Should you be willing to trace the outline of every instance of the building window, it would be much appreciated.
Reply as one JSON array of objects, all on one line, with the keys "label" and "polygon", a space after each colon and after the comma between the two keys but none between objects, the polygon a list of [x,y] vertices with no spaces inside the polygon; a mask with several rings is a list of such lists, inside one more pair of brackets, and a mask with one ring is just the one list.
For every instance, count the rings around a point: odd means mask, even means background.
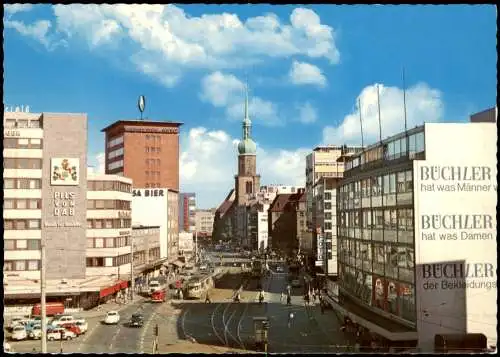
[{"label": "building window", "polygon": [[156,165],[159,166],[160,166],[161,160],[160,159],[156,159]]},{"label": "building window", "polygon": [[14,269],[17,271],[22,271],[26,270],[26,262],[23,260],[18,260],[14,262]]},{"label": "building window", "polygon": [[324,195],[324,199],[326,200],[330,200],[332,199],[332,195],[331,192],[325,192]]},{"label": "building window", "polygon": [[331,222],[325,222],[324,225],[324,230],[330,230],[332,229],[332,225]]},{"label": "building window", "polygon": [[37,260],[29,260],[27,261],[28,269],[26,270],[33,271],[39,270],[39,261]]},{"label": "building window", "polygon": [[104,248],[104,239],[102,238],[96,238],[95,241],[95,248]]},{"label": "building window", "polygon": [[324,205],[324,209],[327,210],[331,210],[332,208],[331,202],[325,202]]},{"label": "building window", "polygon": [[246,182],[246,194],[250,194],[254,193],[252,191],[252,182]]},{"label": "building window", "polygon": [[106,238],[106,248],[114,248],[114,238]]},{"label": "building window", "polygon": [[92,238],[88,239],[87,240],[87,248],[94,248],[94,239]]},{"label": "building window", "polygon": [[6,239],[8,240],[4,240],[4,250],[15,250],[15,240],[14,240]]}]

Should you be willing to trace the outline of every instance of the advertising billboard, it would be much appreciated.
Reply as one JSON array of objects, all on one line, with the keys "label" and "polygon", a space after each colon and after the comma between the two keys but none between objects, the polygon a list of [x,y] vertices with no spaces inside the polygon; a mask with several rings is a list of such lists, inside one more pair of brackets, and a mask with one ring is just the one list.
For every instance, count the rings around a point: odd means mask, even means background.
[{"label": "advertising billboard", "polygon": [[463,123],[457,124],[425,124],[425,160],[414,160],[415,247],[417,305],[416,309],[419,344],[423,351],[430,350],[436,334],[484,333],[488,339],[488,345],[496,344],[497,306],[497,249],[496,238],[497,172],[496,147],[497,137],[495,124],[483,123]]}]

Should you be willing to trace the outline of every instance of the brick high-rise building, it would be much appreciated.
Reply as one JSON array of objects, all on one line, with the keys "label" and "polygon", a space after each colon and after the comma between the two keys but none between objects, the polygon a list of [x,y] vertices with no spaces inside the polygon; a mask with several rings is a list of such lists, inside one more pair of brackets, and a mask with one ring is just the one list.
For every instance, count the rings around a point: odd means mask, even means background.
[{"label": "brick high-rise building", "polygon": [[132,178],[134,188],[167,188],[177,191],[179,190],[179,159],[180,155],[179,140],[179,128],[183,123],[166,121],[161,122],[136,120],[120,120],[101,130],[105,133],[105,170],[107,174],[116,174]]}]

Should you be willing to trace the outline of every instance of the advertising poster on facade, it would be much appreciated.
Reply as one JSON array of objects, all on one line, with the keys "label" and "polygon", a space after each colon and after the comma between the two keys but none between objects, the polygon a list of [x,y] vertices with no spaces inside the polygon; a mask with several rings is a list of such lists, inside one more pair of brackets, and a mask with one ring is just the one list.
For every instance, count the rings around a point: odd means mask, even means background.
[{"label": "advertising poster on facade", "polygon": [[496,238],[497,172],[496,147],[497,137],[495,124],[479,123],[465,124],[425,124],[425,160],[414,160],[415,234],[416,286],[417,292],[417,321],[419,344],[423,351],[431,350],[435,334],[482,333],[488,338],[488,345],[496,345],[497,337],[497,247]]},{"label": "advertising poster on facade", "polygon": [[56,186],[75,186],[79,185],[79,158],[51,158],[51,185]]}]

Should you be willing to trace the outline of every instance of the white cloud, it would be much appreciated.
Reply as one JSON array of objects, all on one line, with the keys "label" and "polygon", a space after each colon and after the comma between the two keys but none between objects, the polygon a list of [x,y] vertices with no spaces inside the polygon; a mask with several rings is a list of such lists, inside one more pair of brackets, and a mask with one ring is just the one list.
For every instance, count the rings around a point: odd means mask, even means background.
[{"label": "white cloud", "polygon": [[18,4],[4,4],[4,9],[5,13],[11,15],[20,12],[24,12],[31,11],[33,7],[33,5],[29,4],[22,4],[16,3]]},{"label": "white cloud", "polygon": [[316,85],[320,87],[326,86],[327,82],[326,77],[322,73],[320,69],[316,66],[305,62],[293,61],[289,74],[289,79],[293,84],[300,85]]},{"label": "white cloud", "polygon": [[[244,118],[244,99],[245,87],[244,83],[235,76],[230,74],[225,74],[219,71],[217,71],[204,77],[201,82],[201,89],[200,98],[216,107],[226,109],[226,114],[228,118],[237,120]],[[278,115],[278,108],[273,102],[265,100],[256,96],[249,96],[249,114],[251,119],[258,121],[263,124],[270,126],[282,124]]]},{"label": "white cloud", "polygon": [[202,78],[202,88],[201,99],[206,101],[217,107],[223,107],[227,106],[234,101],[234,97],[237,93],[241,94],[244,90],[244,84],[236,76],[229,74],[224,74],[219,71],[215,72]]},{"label": "white cloud", "polygon": [[[406,90],[407,124],[408,128],[412,128],[425,122],[435,122],[443,118],[444,106],[441,91],[430,88],[426,83],[420,83]],[[404,111],[403,90],[396,87],[387,87],[380,84],[380,112],[382,132],[382,139],[400,132],[404,131]],[[379,140],[379,127],[377,97],[377,85],[373,84],[364,88],[358,97],[361,103],[361,110],[363,125],[363,133],[365,146],[371,144]],[[361,144],[359,107],[357,102],[354,111],[345,117],[341,124],[336,127],[328,126],[323,129],[323,144]]]},{"label": "white cloud", "polygon": [[315,108],[308,102],[302,104],[297,107],[299,114],[298,120],[302,123],[304,124],[308,124],[313,123],[317,121],[317,113]]},{"label": "white cloud", "polygon": [[[181,136],[181,147],[182,151],[180,161],[181,190],[188,192],[197,192],[198,207],[208,208],[218,206],[230,189],[234,187],[234,178],[237,168],[237,148],[238,140],[230,137],[225,131],[211,131],[203,127],[194,128]],[[263,179],[262,184],[271,183],[280,183],[294,185],[304,185],[305,177],[305,156],[308,150],[304,148],[292,151],[271,149],[265,149],[258,147],[257,154],[257,168]]]},{"label": "white cloud", "polygon": [[18,21],[5,20],[3,25],[7,28],[12,28],[16,30],[21,34],[25,36],[30,37],[36,40],[45,46],[48,50],[52,50],[54,48],[54,44],[50,40],[48,36],[48,32],[51,26],[51,22],[44,20],[40,20],[30,25],[26,25],[22,22]]},{"label": "white cloud", "polygon": [[[184,10],[174,5],[106,5],[93,5],[72,4],[70,5],[54,5],[53,10],[56,18],[54,24],[55,32],[66,40],[83,39],[91,49],[98,50],[102,47],[117,49],[125,40],[127,45],[120,48],[126,54],[121,54],[135,59],[134,63],[138,69],[153,77],[159,77],[161,82],[167,85],[176,84],[171,75],[172,68],[177,68],[179,72],[195,67],[212,70],[234,68],[262,62],[267,58],[286,58],[297,55],[313,58],[324,58],[333,63],[339,63],[339,53],[336,47],[333,28],[327,25],[321,24],[320,18],[313,10],[295,7],[289,18],[289,23],[283,23],[275,14],[271,13],[249,18],[243,21],[235,14],[226,13],[214,14],[204,14],[198,17],[186,14]],[[137,63],[137,52],[144,52],[146,56],[139,56],[143,60],[148,59],[158,65],[152,71],[153,66]],[[171,80],[160,79],[165,77]]]}]

